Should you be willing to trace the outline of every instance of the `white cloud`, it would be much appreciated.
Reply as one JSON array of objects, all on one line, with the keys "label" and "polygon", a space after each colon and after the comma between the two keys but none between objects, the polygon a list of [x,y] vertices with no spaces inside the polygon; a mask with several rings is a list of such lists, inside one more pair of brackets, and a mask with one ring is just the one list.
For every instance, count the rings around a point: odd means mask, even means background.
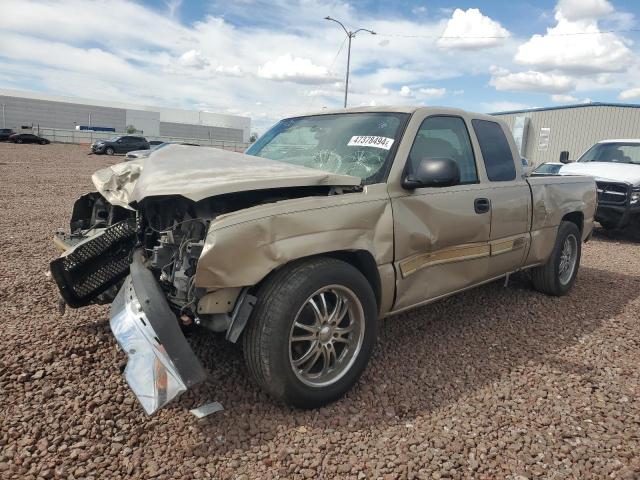
[{"label": "white cloud", "polygon": [[437,43],[441,48],[462,49],[478,49],[497,46],[504,39],[500,37],[509,37],[511,33],[498,22],[482,14],[480,10],[476,8],[471,8],[467,10],[456,9],[448,21],[442,37],[477,37],[475,38],[440,38]]},{"label": "white cloud", "polygon": [[571,95],[565,94],[555,94],[551,96],[551,100],[556,103],[574,103],[578,101],[579,100],[575,97]]},{"label": "white cloud", "polygon": [[208,61],[203,55],[201,51],[193,49],[186,52],[179,57],[179,64],[185,67],[202,68],[207,67]]},{"label": "white cloud", "polygon": [[[277,0],[253,3],[213,1],[209,15],[189,24],[169,15],[167,1],[153,7],[129,0],[2,0],[3,13],[0,17],[0,87],[35,89],[56,94],[173,107],[206,109],[216,111],[232,109],[250,114],[261,128],[283,116],[292,115],[326,106],[330,108],[341,106],[344,84],[337,80],[345,77],[346,48],[336,55],[343,41],[332,23],[324,21],[328,4],[315,0]],[[475,50],[453,50],[437,48],[435,39],[445,30],[447,21],[441,19],[442,12],[434,9],[434,16],[423,15],[419,18],[383,15],[354,8],[343,0],[332,0],[331,14],[340,17],[348,25],[362,25],[381,33],[378,37],[363,34],[356,37],[352,53],[349,105],[362,103],[391,104],[413,103],[437,94],[420,92],[420,88],[455,77],[480,74],[492,63],[509,63],[515,48],[514,40],[508,40],[479,56]],[[401,96],[399,90],[404,84],[412,90],[412,97]],[[327,90],[327,96],[307,94],[312,90]],[[386,33],[400,33],[408,37],[382,36]]]},{"label": "white cloud", "polygon": [[606,0],[559,0],[559,1],[556,7],[556,18],[560,17],[572,21],[600,18],[609,14],[613,13],[614,9],[610,2]]},{"label": "white cloud", "polygon": [[141,45],[165,48],[175,52],[190,41],[190,31],[171,18],[138,4],[124,0],[99,0],[92,2],[81,0],[43,1],[35,0],[3,0],[0,18],[0,31],[4,33],[8,31],[28,35],[32,35],[61,42],[67,41],[101,43],[111,46]]},{"label": "white cloud", "polygon": [[337,92],[324,89],[315,89],[305,92],[305,95],[311,97],[330,97],[336,95],[336,93]]},{"label": "white cloud", "polygon": [[168,12],[171,17],[175,17],[182,3],[182,0],[168,0],[165,2],[167,7]]},{"label": "white cloud", "polygon": [[369,92],[381,97],[390,99],[388,103],[398,103],[398,99],[401,101],[401,103],[415,103],[416,100],[423,101],[430,99],[443,97],[446,93],[446,88],[424,87],[426,88],[414,88],[404,85],[397,92],[399,98],[394,100],[392,97],[394,92],[392,92],[388,89],[375,89]]},{"label": "white cloud", "polygon": [[[346,47],[337,54],[343,41],[338,26],[322,19],[328,12],[351,26],[363,26],[379,32],[380,36],[360,35],[354,40],[351,61],[349,104],[409,104],[443,97],[464,108],[480,110],[483,87],[472,82],[482,82],[490,65],[500,65],[505,71],[502,77],[518,70],[512,66],[518,39],[465,39],[451,42],[435,40],[444,32],[458,36],[502,36],[510,34],[505,28],[476,9],[443,12],[436,8],[418,16],[398,14],[356,8],[345,0],[332,0],[329,6],[320,0],[273,0],[269,2],[227,2],[212,0],[207,15],[191,23],[181,22],[179,10],[171,17],[168,11],[169,0],[148,5],[128,0],[3,0],[0,21],[0,87],[34,89],[56,94],[171,107],[241,112],[250,115],[258,132],[281,117],[317,109],[340,107],[343,100]],[[599,84],[593,76],[585,76],[594,89],[628,87],[628,81],[614,72],[606,82]],[[438,88],[452,78],[464,78],[466,91],[463,103],[460,92]],[[530,67],[534,71],[556,74],[560,72]],[[491,46],[479,55],[477,49]],[[606,18],[612,23],[615,11]]]},{"label": "white cloud", "polygon": [[500,91],[527,91],[551,93],[565,93],[575,89],[575,83],[574,79],[566,75],[548,73],[533,71],[520,72],[514,73],[506,72],[502,69],[492,69],[492,76],[490,84]]},{"label": "white cloud", "polygon": [[640,98],[640,87],[633,87],[635,88],[630,88],[623,91],[619,94],[619,98],[622,100],[628,100],[638,98]]},{"label": "white cloud", "polygon": [[602,33],[598,25],[598,17],[613,11],[609,2],[592,0],[561,0],[558,4],[555,16],[557,22],[556,26],[547,29],[547,35],[534,35],[526,42],[519,47],[515,58],[515,62],[540,70],[558,70],[572,74],[584,73],[617,72],[626,70],[633,56],[623,39],[614,33]]},{"label": "white cloud", "polygon": [[218,65],[215,69],[216,72],[223,75],[239,77],[245,75],[241,68],[237,65],[228,66],[222,65]]},{"label": "white cloud", "polygon": [[415,6],[417,7],[413,7],[412,10],[411,10],[414,15],[424,15],[426,14],[428,10],[426,6]]},{"label": "white cloud", "polygon": [[517,102],[505,101],[497,101],[495,102],[489,102],[481,104],[485,112],[496,112],[518,110],[522,110],[526,109],[535,108],[527,104]]},{"label": "white cloud", "polygon": [[413,96],[413,92],[410,87],[409,87],[405,85],[404,87],[403,85],[399,91],[399,95],[403,97],[411,97]]},{"label": "white cloud", "polygon": [[421,88],[417,91],[419,91],[420,95],[426,98],[439,98],[445,95],[447,89],[443,88]]},{"label": "white cloud", "polygon": [[267,79],[283,81],[289,81],[297,83],[319,83],[336,81],[334,77],[330,76],[328,68],[314,64],[310,59],[306,58],[295,57],[288,53],[278,57],[274,60],[270,60],[258,69],[258,76]]}]

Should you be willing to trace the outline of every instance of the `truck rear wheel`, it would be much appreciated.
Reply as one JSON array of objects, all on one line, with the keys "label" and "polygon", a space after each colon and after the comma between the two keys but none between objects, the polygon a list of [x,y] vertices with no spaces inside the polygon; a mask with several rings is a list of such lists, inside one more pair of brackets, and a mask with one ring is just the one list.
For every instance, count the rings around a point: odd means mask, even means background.
[{"label": "truck rear wheel", "polygon": [[249,371],[259,386],[276,399],[299,408],[316,408],[338,399],[353,386],[366,366],[377,337],[377,308],[374,294],[368,282],[358,270],[345,262],[330,258],[319,258],[294,263],[275,273],[258,292],[258,300],[243,336],[244,357]]},{"label": "truck rear wheel", "polygon": [[581,254],[581,236],[578,228],[573,222],[563,221],[559,226],[555,245],[550,257],[545,265],[531,269],[530,276],[535,289],[539,291],[550,295],[561,296],[567,294],[575,282],[580,262]]}]

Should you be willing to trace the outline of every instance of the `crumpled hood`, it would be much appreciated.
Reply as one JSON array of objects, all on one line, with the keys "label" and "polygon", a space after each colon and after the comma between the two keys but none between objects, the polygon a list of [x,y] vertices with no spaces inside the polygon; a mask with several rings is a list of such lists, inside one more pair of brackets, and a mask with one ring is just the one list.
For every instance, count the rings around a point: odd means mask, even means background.
[{"label": "crumpled hood", "polygon": [[618,163],[612,162],[575,162],[562,166],[558,174],[567,175],[565,174],[576,175],[586,175],[594,177],[598,180],[625,182],[634,185],[640,185],[640,165]]},{"label": "crumpled hood", "polygon": [[151,196],[180,195],[195,201],[222,194],[276,188],[323,185],[330,186],[352,186],[361,184],[361,179],[353,176],[336,174],[277,161],[213,148],[178,145],[171,145],[152,153],[146,158],[122,163],[100,170],[93,174],[92,181],[99,192],[112,204],[131,209],[130,204]]}]

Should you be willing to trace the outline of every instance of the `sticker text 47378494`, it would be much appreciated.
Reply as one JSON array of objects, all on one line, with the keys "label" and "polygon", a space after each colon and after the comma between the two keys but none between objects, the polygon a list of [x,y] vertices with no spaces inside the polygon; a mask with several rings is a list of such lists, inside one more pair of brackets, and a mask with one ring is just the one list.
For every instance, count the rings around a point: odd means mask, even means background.
[{"label": "sticker text 47378494", "polygon": [[358,146],[373,147],[387,150],[391,150],[390,149],[394,141],[394,139],[386,137],[376,136],[353,136],[348,143],[348,146]]}]

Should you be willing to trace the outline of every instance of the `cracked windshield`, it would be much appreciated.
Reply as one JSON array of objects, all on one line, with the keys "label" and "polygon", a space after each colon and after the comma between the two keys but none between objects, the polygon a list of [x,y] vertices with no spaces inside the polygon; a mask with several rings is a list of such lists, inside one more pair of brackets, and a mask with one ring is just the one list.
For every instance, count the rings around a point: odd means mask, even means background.
[{"label": "cracked windshield", "polygon": [[392,147],[398,140],[399,132],[408,114],[388,113],[355,113],[347,115],[324,115],[287,119],[278,123],[254,144],[247,152],[248,154],[339,174],[346,174],[361,178],[364,183],[374,183],[383,179],[386,173],[386,167]]}]

